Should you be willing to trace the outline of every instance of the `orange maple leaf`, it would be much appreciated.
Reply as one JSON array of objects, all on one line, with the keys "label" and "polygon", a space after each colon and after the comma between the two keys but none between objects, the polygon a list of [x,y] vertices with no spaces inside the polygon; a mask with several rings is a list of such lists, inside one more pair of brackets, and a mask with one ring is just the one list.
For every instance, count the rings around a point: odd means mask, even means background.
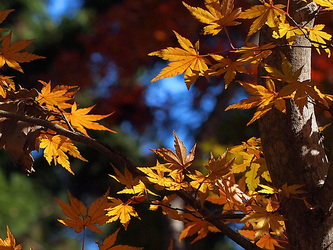
[{"label": "orange maple leaf", "polygon": [[134,200],[130,198],[127,202],[123,202],[119,199],[111,197],[107,197],[111,202],[111,207],[109,204],[109,207],[105,210],[107,210],[107,214],[106,215],[110,217],[107,221],[107,223],[113,222],[118,220],[119,219],[121,224],[122,224],[126,231],[129,224],[130,219],[131,221],[131,216],[140,219],[139,215],[138,215],[133,206],[131,206]]},{"label": "orange maple leaf", "polygon": [[14,77],[12,76],[8,76],[0,75],[0,95],[4,98],[6,98],[7,94],[7,91],[15,90],[15,84],[12,78]]},{"label": "orange maple leaf", "polygon": [[276,249],[274,247],[283,248],[277,241],[277,240],[271,237],[271,234],[265,234],[256,244],[256,245],[263,249],[272,250]]},{"label": "orange maple leaf", "polygon": [[75,94],[78,90],[79,88],[77,86],[57,85],[53,90],[51,86],[51,80],[47,83],[43,81],[39,81],[43,86],[36,100],[40,105],[45,105],[51,110],[55,111],[59,111],[59,109],[63,110],[69,108],[71,108],[72,104],[73,103],[68,103],[73,100]]},{"label": "orange maple leaf", "polygon": [[66,154],[67,153],[70,155],[83,161],[87,161],[86,159],[82,157],[76,146],[74,145],[70,139],[66,137],[61,135],[57,135],[53,136],[51,135],[45,134],[41,136],[40,137],[40,143],[39,147],[44,149],[44,156],[48,163],[51,164],[52,159],[53,160],[56,166],[57,163],[61,165],[68,171],[72,174],[74,175],[73,171],[71,170],[70,163]]},{"label": "orange maple leaf", "polygon": [[171,47],[150,53],[149,52],[149,56],[157,56],[165,60],[171,61],[151,82],[164,78],[172,77],[181,74],[185,72],[184,76],[187,87],[189,89],[199,76],[203,76],[208,69],[207,65],[211,64],[209,60],[203,56],[199,54],[199,41],[194,45],[187,39],[183,37],[174,31],[179,43],[182,48],[175,48]]},{"label": "orange maple leaf", "polygon": [[267,79],[266,84],[267,88],[263,86],[259,85],[251,84],[252,83],[238,82],[243,86],[245,90],[251,94],[249,98],[241,100],[241,102],[228,106],[225,110],[236,109],[250,109],[256,107],[258,108],[252,119],[248,122],[247,126],[252,123],[266,114],[273,106],[282,112],[285,112],[285,102],[282,97],[278,95],[278,94],[275,90],[275,84],[271,79]]},{"label": "orange maple leaf", "polygon": [[193,210],[190,211],[192,212],[184,214],[184,216],[187,221],[184,228],[181,233],[179,237],[179,241],[180,241],[185,238],[188,237],[196,235],[196,239],[195,237],[191,242],[191,244],[192,244],[197,241],[206,237],[209,232],[219,232],[221,231],[209,222],[201,218],[202,216],[197,212]]},{"label": "orange maple leaf", "polygon": [[2,42],[2,46],[0,56],[0,67],[3,67],[5,63],[6,64],[10,67],[23,73],[23,71],[19,63],[28,62],[38,59],[41,59],[46,57],[36,55],[28,52],[18,52],[20,51],[27,47],[30,43],[34,41],[34,39],[32,40],[24,40],[16,42],[15,43],[11,45],[11,32],[3,38]]},{"label": "orange maple leaf", "polygon": [[241,13],[241,8],[234,9],[234,0],[222,0],[222,3],[220,3],[220,0],[205,0],[205,5],[207,10],[198,7],[194,7],[190,6],[183,2],[184,6],[191,12],[191,14],[201,22],[208,25],[204,27],[204,34],[209,34],[216,35],[223,29],[228,26],[234,26],[240,24],[240,22],[235,21]]},{"label": "orange maple leaf", "polygon": [[[14,11],[14,9],[12,9],[8,10],[0,11],[0,24],[5,20],[10,13]],[[6,29],[0,28],[0,33],[7,31]]]},{"label": "orange maple leaf", "polygon": [[266,211],[266,209],[257,205],[251,205],[253,211],[251,212],[242,219],[241,222],[246,223],[251,223],[255,232],[255,237],[260,237],[264,235],[269,233],[270,229],[279,236],[280,235],[284,234],[283,221],[285,220],[283,216],[279,214],[273,212],[273,213]]},{"label": "orange maple leaf", "polygon": [[104,239],[103,244],[102,244],[97,241],[96,242],[99,248],[99,250],[121,250],[140,250],[144,248],[140,247],[134,247],[126,245],[114,245],[117,238],[117,236],[119,232],[120,228],[119,229],[118,229],[111,235]]},{"label": "orange maple leaf", "polygon": [[7,224],[7,238],[4,240],[3,241],[0,237],[0,249],[9,250],[21,250],[22,248],[22,244],[16,245],[16,241],[9,228]]},{"label": "orange maple leaf", "polygon": [[98,198],[97,200],[92,203],[90,207],[88,213],[86,207],[83,202],[76,198],[72,196],[68,190],[69,200],[70,198],[70,204],[66,203],[62,201],[57,198],[55,198],[61,207],[66,216],[71,219],[58,219],[58,221],[68,227],[75,228],[75,232],[79,233],[86,227],[95,232],[99,233],[103,233],[99,228],[94,225],[96,224],[100,226],[103,225],[107,222],[108,218],[105,214],[105,209],[109,207],[107,200],[107,196],[109,195],[109,189],[103,196]]},{"label": "orange maple leaf", "polygon": [[66,116],[73,127],[87,136],[88,136],[86,129],[101,130],[105,130],[110,132],[117,133],[116,132],[100,124],[96,123],[96,122],[109,116],[112,114],[102,115],[98,115],[88,114],[94,107],[96,105],[86,108],[78,109],[75,101],[74,103],[71,107],[71,112],[69,113],[65,113]]},{"label": "orange maple leaf", "polygon": [[174,137],[174,142],[175,152],[170,149],[160,148],[162,149],[151,149],[153,152],[160,156],[169,163],[171,163],[173,167],[179,170],[181,170],[185,169],[191,165],[194,158],[196,145],[195,144],[188,155],[187,154],[187,149],[184,145],[184,143],[180,140],[175,131],[173,131]]}]

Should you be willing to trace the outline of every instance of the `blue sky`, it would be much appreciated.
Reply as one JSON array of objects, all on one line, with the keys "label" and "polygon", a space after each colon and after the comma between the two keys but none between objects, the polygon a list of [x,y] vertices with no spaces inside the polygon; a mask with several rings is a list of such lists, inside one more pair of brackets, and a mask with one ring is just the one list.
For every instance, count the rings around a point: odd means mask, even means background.
[{"label": "blue sky", "polygon": [[60,22],[62,17],[65,16],[70,17],[74,17],[75,15],[82,5],[82,4],[81,0],[49,0],[48,2],[47,11],[51,17],[54,22],[58,23]]}]

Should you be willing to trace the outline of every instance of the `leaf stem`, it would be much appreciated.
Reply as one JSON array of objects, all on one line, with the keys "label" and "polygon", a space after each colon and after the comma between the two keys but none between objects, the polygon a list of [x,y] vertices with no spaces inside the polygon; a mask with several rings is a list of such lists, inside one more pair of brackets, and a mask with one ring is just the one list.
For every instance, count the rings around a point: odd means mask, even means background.
[{"label": "leaf stem", "polygon": [[232,43],[231,39],[227,30],[225,26],[224,29],[226,33],[228,39],[231,49],[235,50],[235,48]]},{"label": "leaf stem", "polygon": [[86,227],[84,225],[83,230],[83,235],[82,246],[82,250],[84,250],[85,240],[86,231]]}]

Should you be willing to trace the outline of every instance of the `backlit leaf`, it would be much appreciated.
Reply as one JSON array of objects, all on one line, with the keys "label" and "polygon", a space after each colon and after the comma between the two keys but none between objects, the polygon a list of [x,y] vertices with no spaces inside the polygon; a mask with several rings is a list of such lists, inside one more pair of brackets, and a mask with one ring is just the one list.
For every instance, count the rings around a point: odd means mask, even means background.
[{"label": "backlit leaf", "polygon": [[241,22],[235,21],[241,13],[241,8],[234,9],[234,0],[222,0],[222,3],[220,3],[220,0],[205,0],[205,5],[207,10],[198,7],[194,7],[190,6],[184,2],[183,3],[186,8],[190,11],[193,16],[206,25],[204,28],[204,34],[209,34],[216,35],[227,26],[234,26],[239,24]]},{"label": "backlit leaf", "polygon": [[38,59],[40,59],[45,58],[31,53],[25,52],[18,52],[26,48],[30,43],[34,41],[35,40],[27,40],[15,42],[15,43],[11,45],[11,39],[12,33],[10,33],[4,37],[2,41],[2,46],[0,56],[0,67],[2,67],[6,64],[10,67],[23,73],[23,71],[19,63],[28,62]]},{"label": "backlit leaf", "polygon": [[184,76],[187,87],[189,89],[199,76],[203,76],[208,69],[207,65],[211,64],[209,60],[203,56],[199,55],[198,48],[200,46],[195,46],[187,39],[183,37],[174,31],[175,34],[181,47],[182,48],[173,48],[171,47],[150,53],[149,56],[157,56],[165,60],[171,61],[151,82],[164,78],[172,77],[181,74],[185,72]]},{"label": "backlit leaf", "polygon": [[78,110],[77,105],[75,101],[74,103],[71,107],[71,111],[70,113],[66,113],[66,116],[73,127],[87,136],[88,136],[86,129],[100,130],[104,130],[115,133],[116,132],[96,122],[107,117],[111,115],[112,114],[103,115],[99,115],[87,114],[95,107],[93,106],[86,108],[79,109]]}]

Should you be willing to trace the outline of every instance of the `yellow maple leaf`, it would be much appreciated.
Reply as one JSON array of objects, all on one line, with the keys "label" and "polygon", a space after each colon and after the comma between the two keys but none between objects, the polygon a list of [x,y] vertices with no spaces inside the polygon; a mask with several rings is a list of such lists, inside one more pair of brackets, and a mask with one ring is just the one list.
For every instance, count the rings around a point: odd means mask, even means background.
[{"label": "yellow maple leaf", "polygon": [[73,103],[68,103],[73,100],[75,94],[78,90],[79,88],[77,86],[57,85],[53,90],[51,86],[51,80],[47,83],[43,81],[39,81],[43,86],[36,100],[40,105],[46,105],[49,109],[57,112],[59,109],[63,110],[69,108],[71,108],[72,104]]},{"label": "yellow maple leaf", "polygon": [[270,28],[277,28],[280,23],[284,23],[286,18],[285,14],[282,10],[285,6],[286,5],[278,4],[274,5],[273,1],[272,0],[268,0],[268,2],[261,0],[262,4],[263,5],[257,5],[253,6],[249,9],[246,10],[240,14],[239,18],[246,19],[251,19],[256,18],[256,19],[252,24],[250,28],[249,32],[247,36],[247,39],[252,35],[261,29],[263,25],[267,24]]},{"label": "yellow maple leaf", "polygon": [[165,215],[168,215],[171,219],[183,221],[183,215],[180,213],[170,205],[170,202],[177,196],[175,195],[167,195],[169,196],[164,196],[162,200],[153,200],[149,208],[149,210],[156,211],[159,207],[162,209],[162,213]]},{"label": "yellow maple leaf", "polygon": [[5,36],[2,40],[2,46],[0,56],[0,67],[2,67],[6,64],[10,67],[23,73],[23,71],[19,63],[28,62],[38,59],[41,59],[46,57],[36,55],[28,52],[18,52],[26,48],[30,43],[34,41],[34,39],[32,40],[26,40],[18,41],[11,45],[11,33],[12,35],[11,31],[9,34]]},{"label": "yellow maple leaf", "polygon": [[333,10],[333,2],[330,0],[314,0],[314,2],[318,5],[319,5],[325,9],[323,10],[331,11],[329,10]]},{"label": "yellow maple leaf", "polygon": [[16,241],[7,224],[7,238],[3,240],[0,237],[0,249],[15,250],[21,250],[22,248],[22,244],[16,245]]},{"label": "yellow maple leaf", "polygon": [[249,190],[252,191],[254,191],[257,187],[260,182],[259,174],[258,176],[258,171],[260,167],[260,165],[255,163],[251,163],[249,167],[249,171],[246,172],[245,175],[246,178],[245,181]]},{"label": "yellow maple leaf", "polygon": [[170,62],[151,82],[164,78],[172,77],[181,74],[185,72],[184,76],[187,87],[189,89],[191,85],[195,82],[198,77],[204,75],[208,69],[207,65],[211,64],[209,60],[203,56],[199,54],[199,42],[196,43],[195,46],[187,39],[183,37],[174,31],[175,34],[181,47],[182,48],[175,48],[171,47],[150,53],[149,52],[149,56],[157,56],[165,60],[169,60]]},{"label": "yellow maple leaf", "polygon": [[238,49],[236,49],[230,52],[238,53],[242,53],[241,57],[236,60],[239,62],[249,62],[252,64],[257,64],[262,61],[262,59],[266,58],[272,53],[271,49],[275,48],[276,44],[270,43],[259,46],[253,43],[249,42],[247,44],[242,47]]},{"label": "yellow maple leaf", "polygon": [[287,42],[288,40],[289,45],[292,45],[296,39],[296,35],[297,35],[301,36],[305,34],[300,29],[299,27],[291,26],[290,25],[288,22],[283,22],[285,23],[280,22],[277,29],[273,31],[273,33],[272,37],[276,39],[283,38],[285,35]]},{"label": "yellow maple leaf", "polygon": [[105,214],[109,217],[110,217],[107,222],[108,223],[116,221],[119,219],[126,231],[128,226],[130,219],[131,221],[131,216],[140,219],[139,215],[137,213],[132,205],[130,204],[134,201],[131,199],[124,203],[119,199],[111,197],[108,197],[111,203],[107,209],[106,208],[107,214]]},{"label": "yellow maple leaf", "polygon": [[52,159],[53,160],[55,164],[59,164],[63,166],[66,170],[73,174],[74,174],[72,170],[71,171],[70,163],[66,154],[67,153],[70,155],[83,161],[87,161],[87,160],[83,158],[77,148],[72,142],[70,139],[64,136],[58,135],[53,136],[46,134],[45,134],[40,137],[40,143],[39,147],[44,149],[44,156],[48,163],[51,164]]},{"label": "yellow maple leaf", "polygon": [[234,26],[239,24],[241,22],[235,21],[241,13],[241,8],[234,9],[234,0],[222,0],[222,4],[219,0],[205,0],[205,4],[207,11],[199,7],[194,7],[190,6],[183,2],[184,6],[191,12],[191,14],[201,22],[208,25],[204,27],[204,34],[209,34],[216,35],[223,29],[228,26]]},{"label": "yellow maple leaf", "polygon": [[218,63],[213,65],[210,69],[210,71],[209,75],[215,76],[224,75],[225,84],[225,88],[227,88],[231,82],[232,81],[233,81],[237,73],[245,73],[246,75],[247,71],[244,65],[245,61],[238,61],[240,60],[232,61],[231,59],[227,58],[222,58],[222,56],[219,60],[217,57],[213,57],[214,59],[218,61]]},{"label": "yellow maple leaf", "polygon": [[183,188],[187,187],[187,183],[183,182],[184,178],[184,174],[180,171],[176,170],[177,171],[173,171],[165,167],[166,164],[160,164],[157,160],[157,163],[155,167],[138,167],[139,170],[146,174],[146,178],[152,183],[171,191],[179,190]]},{"label": "yellow maple leaf", "polygon": [[325,40],[331,41],[332,35],[327,33],[321,30],[326,26],[323,24],[318,24],[313,27],[314,28],[305,27],[305,28],[308,32],[308,34],[309,38],[313,41],[312,44],[316,49],[319,54],[320,54],[320,48],[323,48],[324,50],[328,55],[328,57],[332,56],[329,48],[326,44]]},{"label": "yellow maple leaf", "polygon": [[112,113],[111,114],[103,115],[98,115],[88,114],[94,107],[96,105],[86,108],[78,109],[75,101],[74,103],[71,107],[71,112],[69,113],[65,113],[67,118],[73,127],[87,136],[88,136],[86,129],[100,130],[104,130],[115,133],[116,132],[96,122],[100,120],[110,116]]},{"label": "yellow maple leaf", "polygon": [[126,250],[140,250],[144,248],[140,247],[134,247],[126,245],[114,245],[116,241],[118,233],[119,233],[120,228],[115,231],[117,232],[115,232],[106,238],[105,239],[102,244],[97,241],[96,242],[99,248],[99,250],[113,250],[111,249],[117,250],[121,250],[119,249]]},{"label": "yellow maple leaf", "polygon": [[236,109],[249,109],[257,107],[257,110],[253,117],[247,124],[248,125],[252,123],[266,114],[273,106],[282,112],[285,112],[285,102],[282,97],[278,95],[278,94],[275,90],[275,84],[271,79],[267,79],[266,84],[267,88],[261,85],[257,85],[243,82],[238,82],[243,86],[245,90],[251,94],[247,99],[243,99],[238,103],[228,106],[225,110]]},{"label": "yellow maple leaf", "polygon": [[103,225],[107,222],[108,218],[105,213],[105,209],[109,207],[107,200],[107,196],[109,195],[109,189],[103,196],[98,198],[97,200],[92,203],[88,212],[86,207],[83,202],[76,198],[68,191],[69,198],[70,204],[66,203],[62,201],[57,198],[55,198],[62,209],[63,213],[70,219],[58,219],[58,221],[68,227],[75,228],[75,232],[79,233],[86,227],[95,232],[99,233],[103,233],[99,228],[94,225],[96,224],[100,226]]}]

